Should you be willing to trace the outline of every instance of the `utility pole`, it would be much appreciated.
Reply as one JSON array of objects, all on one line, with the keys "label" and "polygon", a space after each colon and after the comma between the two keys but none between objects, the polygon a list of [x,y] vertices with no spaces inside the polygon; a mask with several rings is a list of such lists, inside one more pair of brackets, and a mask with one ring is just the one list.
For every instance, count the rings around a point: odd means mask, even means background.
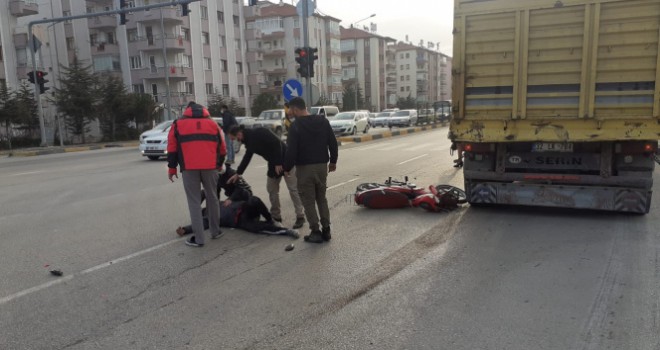
[{"label": "utility pole", "polygon": [[165,73],[166,95],[166,120],[172,120],[171,115],[170,91],[169,72],[169,67],[167,57],[167,50],[165,40],[165,33],[164,20],[163,16],[162,7],[160,9],[160,20],[161,34],[162,50],[164,62]]},{"label": "utility pole", "polygon": [[[305,47],[307,51],[310,46],[309,41],[308,22],[309,0],[299,0],[303,2],[302,6],[303,18],[303,30],[304,42],[303,46]],[[307,104],[310,108],[314,102],[312,100],[312,90],[311,77],[307,76],[306,79],[305,89],[307,93]]]}]

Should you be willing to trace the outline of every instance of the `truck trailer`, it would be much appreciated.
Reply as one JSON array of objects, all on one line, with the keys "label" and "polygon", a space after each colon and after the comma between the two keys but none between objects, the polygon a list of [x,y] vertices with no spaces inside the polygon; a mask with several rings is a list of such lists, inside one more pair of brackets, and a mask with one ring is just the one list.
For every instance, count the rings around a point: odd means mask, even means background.
[{"label": "truck trailer", "polygon": [[464,179],[468,201],[474,206],[500,204],[588,209],[648,214],[651,203],[654,168],[660,129],[660,0],[455,0],[453,64],[453,106],[449,137],[464,153]]}]

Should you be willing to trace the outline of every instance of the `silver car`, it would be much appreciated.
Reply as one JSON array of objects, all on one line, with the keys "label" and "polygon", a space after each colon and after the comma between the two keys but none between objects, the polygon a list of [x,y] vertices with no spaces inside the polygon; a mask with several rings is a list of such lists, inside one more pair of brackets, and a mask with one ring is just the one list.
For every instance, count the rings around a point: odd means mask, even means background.
[{"label": "silver car", "polygon": [[373,128],[380,126],[384,127],[388,127],[389,123],[390,116],[394,113],[392,112],[380,112],[375,115],[371,122]]}]

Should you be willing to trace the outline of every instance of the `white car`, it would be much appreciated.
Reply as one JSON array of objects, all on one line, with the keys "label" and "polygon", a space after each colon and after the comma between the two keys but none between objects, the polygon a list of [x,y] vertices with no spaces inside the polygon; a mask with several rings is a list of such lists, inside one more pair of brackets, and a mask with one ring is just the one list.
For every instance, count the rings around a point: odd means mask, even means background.
[{"label": "white car", "polygon": [[167,139],[171,125],[172,125],[173,121],[167,121],[159,124],[153,129],[146,131],[140,135],[140,140],[139,149],[142,155],[147,157],[151,160],[157,160],[161,157],[167,155]]},{"label": "white car", "polygon": [[394,126],[403,127],[411,127],[417,123],[418,119],[418,115],[416,110],[401,110],[392,114],[389,120],[389,126],[390,128]]},{"label": "white car", "polygon": [[370,127],[368,122],[369,112],[341,112],[329,121],[335,135],[355,135],[359,132],[367,133]]},{"label": "white car", "polygon": [[380,112],[382,113],[377,113],[375,117],[372,121],[372,125],[374,128],[380,126],[384,127],[388,127],[390,116],[395,112]]}]

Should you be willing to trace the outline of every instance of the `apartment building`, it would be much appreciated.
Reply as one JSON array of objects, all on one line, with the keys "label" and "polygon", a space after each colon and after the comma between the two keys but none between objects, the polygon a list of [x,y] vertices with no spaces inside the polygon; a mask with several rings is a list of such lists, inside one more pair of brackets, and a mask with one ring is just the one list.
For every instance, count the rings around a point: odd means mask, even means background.
[{"label": "apartment building", "polygon": [[422,46],[417,46],[407,43],[399,42],[396,47],[397,91],[399,98],[413,97],[419,103],[432,103],[436,101],[451,99],[451,57],[439,52],[431,50]]},{"label": "apartment building", "polygon": [[[341,27],[342,78],[342,82],[354,88],[358,86],[363,92],[365,101],[372,111],[378,111],[395,105],[397,100],[396,81],[396,40],[392,38],[381,36],[374,33],[356,28],[345,28]],[[346,110],[355,106],[344,106]]]},{"label": "apartment building", "polygon": [[[267,1],[259,1],[256,6],[249,8],[246,18],[247,23],[248,59],[252,74],[250,78],[251,96],[255,96],[261,93],[270,93],[282,102],[282,83],[291,78],[298,78],[295,49],[304,46],[303,37],[301,33],[301,22],[294,6],[282,2],[274,3]],[[341,72],[340,30],[339,24],[340,20],[329,16],[317,14],[309,18],[309,38],[310,46],[318,48],[318,59],[315,66],[315,76],[311,82],[318,87],[320,95],[333,101],[341,100],[342,95]]]},{"label": "apartment building", "polygon": [[29,59],[28,40],[27,33],[16,32],[15,29],[20,18],[37,14],[38,12],[38,4],[34,1],[23,0],[25,1],[5,1],[0,3],[0,82],[14,89],[18,87],[20,79],[27,79],[27,72],[31,71],[28,67]]}]

